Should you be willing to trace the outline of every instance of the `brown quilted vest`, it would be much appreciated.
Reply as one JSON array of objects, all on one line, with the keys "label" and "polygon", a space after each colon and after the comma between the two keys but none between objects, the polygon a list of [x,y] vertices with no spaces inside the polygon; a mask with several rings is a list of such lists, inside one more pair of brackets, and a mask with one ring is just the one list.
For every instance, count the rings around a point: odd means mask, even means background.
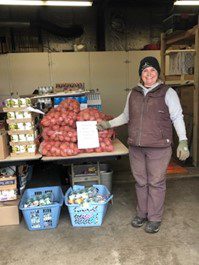
[{"label": "brown quilted vest", "polygon": [[165,85],[161,84],[156,87],[144,96],[143,92],[141,87],[135,87],[132,91],[129,100],[129,112],[128,135],[128,141],[129,145],[147,147],[166,147],[171,145],[172,141],[172,125],[168,108],[165,102],[165,95],[169,87]]}]

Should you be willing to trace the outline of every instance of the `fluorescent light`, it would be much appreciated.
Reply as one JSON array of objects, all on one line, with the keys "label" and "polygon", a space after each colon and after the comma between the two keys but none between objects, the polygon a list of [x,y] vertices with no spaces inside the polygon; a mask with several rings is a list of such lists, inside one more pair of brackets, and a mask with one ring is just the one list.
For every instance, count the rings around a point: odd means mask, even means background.
[{"label": "fluorescent light", "polygon": [[189,6],[199,6],[199,1],[188,1],[180,0],[182,1],[178,1],[174,2],[174,5]]},{"label": "fluorescent light", "polygon": [[92,1],[40,1],[22,0],[7,0],[9,1],[4,0],[0,0],[0,5],[16,5],[33,6],[92,6]]}]

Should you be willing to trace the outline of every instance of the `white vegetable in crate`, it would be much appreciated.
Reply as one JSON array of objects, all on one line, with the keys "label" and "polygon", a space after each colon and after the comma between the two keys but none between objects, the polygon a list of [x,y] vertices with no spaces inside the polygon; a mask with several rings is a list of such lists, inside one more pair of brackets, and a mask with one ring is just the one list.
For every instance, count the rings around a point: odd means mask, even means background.
[{"label": "white vegetable in crate", "polygon": [[34,153],[36,150],[36,145],[34,144],[30,145],[27,145],[27,152],[32,153]]},{"label": "white vegetable in crate", "polygon": [[11,135],[11,141],[14,142],[18,142],[19,140],[19,139],[18,135]]},{"label": "white vegetable in crate", "polygon": [[24,98],[19,98],[18,101],[18,103],[20,107],[24,107],[27,106],[26,103],[26,99]]},{"label": "white vegetable in crate", "polygon": [[18,129],[18,128],[17,124],[9,124],[8,127],[9,125],[9,130],[14,130]]},{"label": "white vegetable in crate", "polygon": [[15,119],[16,118],[15,113],[16,112],[8,112],[7,114],[7,118],[10,119]]},{"label": "white vegetable in crate", "polygon": [[23,130],[25,130],[26,129],[25,124],[26,123],[17,123],[16,125],[16,129]]},{"label": "white vegetable in crate", "polygon": [[9,107],[19,107],[19,104],[18,99],[12,99],[10,100],[10,104],[11,106]]},{"label": "white vegetable in crate", "polygon": [[22,112],[24,113],[24,118],[31,118],[31,113],[27,111]]},{"label": "white vegetable in crate", "polygon": [[26,147],[24,146],[20,146],[20,153],[25,153],[26,151]]},{"label": "white vegetable in crate", "polygon": [[25,124],[25,128],[26,130],[30,130],[34,127],[33,126],[31,122],[26,122]]},{"label": "white vegetable in crate", "polygon": [[18,137],[19,137],[19,141],[26,141],[27,139],[26,140],[26,135],[24,134],[19,134]]},{"label": "white vegetable in crate", "polygon": [[24,115],[22,111],[18,111],[20,112],[15,112],[15,115],[16,119],[23,119],[24,117]]},{"label": "white vegetable in crate", "polygon": [[16,146],[12,146],[12,152],[17,154],[21,153],[20,148],[20,146],[18,145],[14,145]]},{"label": "white vegetable in crate", "polygon": [[34,141],[35,137],[34,134],[26,134],[26,140],[29,141]]}]

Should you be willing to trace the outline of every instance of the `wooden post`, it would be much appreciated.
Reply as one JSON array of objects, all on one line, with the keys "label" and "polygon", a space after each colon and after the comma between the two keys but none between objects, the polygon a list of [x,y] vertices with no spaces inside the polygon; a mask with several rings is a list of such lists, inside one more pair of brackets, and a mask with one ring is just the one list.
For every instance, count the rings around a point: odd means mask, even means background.
[{"label": "wooden post", "polygon": [[199,25],[196,29],[195,36],[195,47],[196,53],[195,58],[194,77],[194,89],[193,116],[193,162],[194,166],[198,166],[199,164],[199,137],[198,139],[199,133],[199,109],[198,105],[199,101]]},{"label": "wooden post", "polygon": [[166,64],[165,55],[166,48],[165,39],[165,35],[163,32],[161,35],[161,74],[162,72],[161,77],[163,80],[164,82],[165,80],[165,62]]}]

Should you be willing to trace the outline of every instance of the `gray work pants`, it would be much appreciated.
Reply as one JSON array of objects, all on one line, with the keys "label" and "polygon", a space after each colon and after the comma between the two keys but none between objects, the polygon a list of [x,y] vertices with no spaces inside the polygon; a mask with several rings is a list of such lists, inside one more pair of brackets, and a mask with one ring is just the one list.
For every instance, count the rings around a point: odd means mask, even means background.
[{"label": "gray work pants", "polygon": [[149,221],[161,221],[162,219],[163,209],[165,197],[166,187],[166,171],[171,157],[172,151],[171,147],[161,148],[157,148],[141,147],[129,146],[129,153],[131,169],[134,177],[136,181],[135,185],[138,203],[137,206],[137,215],[143,218],[147,217]]}]

